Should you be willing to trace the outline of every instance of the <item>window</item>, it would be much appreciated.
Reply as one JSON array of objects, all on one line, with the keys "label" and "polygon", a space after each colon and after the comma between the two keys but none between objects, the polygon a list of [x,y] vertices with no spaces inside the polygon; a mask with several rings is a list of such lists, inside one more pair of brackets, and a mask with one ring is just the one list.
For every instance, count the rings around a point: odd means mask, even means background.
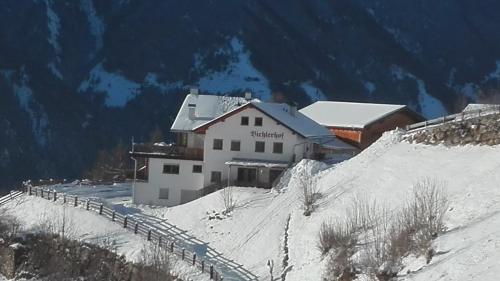
[{"label": "window", "polygon": [[281,142],[274,142],[273,145],[273,153],[280,154],[284,153],[283,152],[283,143]]},{"label": "window", "polygon": [[216,150],[222,150],[223,148],[223,140],[221,139],[214,139],[213,144],[213,149]]},{"label": "window", "polygon": [[257,126],[262,126],[263,122],[263,121],[262,117],[255,117],[254,125]]},{"label": "window", "polygon": [[159,199],[169,199],[169,189],[167,188],[160,188],[159,191]]},{"label": "window", "polygon": [[236,140],[232,140],[234,141],[231,141],[231,151],[240,151],[240,141]]},{"label": "window", "polygon": [[249,124],[249,117],[245,116],[241,117],[241,125],[244,126],[248,126]]},{"label": "window", "polygon": [[166,174],[179,174],[179,165],[173,164],[164,164],[163,167],[163,173]]},{"label": "window", "polygon": [[192,172],[195,173],[202,173],[202,165],[193,165],[193,167]]},{"label": "window", "polygon": [[211,174],[211,183],[220,183],[221,181],[221,172],[219,171],[212,171]]},{"label": "window", "polygon": [[265,142],[260,141],[256,141],[255,146],[255,152],[264,152],[265,150]]}]

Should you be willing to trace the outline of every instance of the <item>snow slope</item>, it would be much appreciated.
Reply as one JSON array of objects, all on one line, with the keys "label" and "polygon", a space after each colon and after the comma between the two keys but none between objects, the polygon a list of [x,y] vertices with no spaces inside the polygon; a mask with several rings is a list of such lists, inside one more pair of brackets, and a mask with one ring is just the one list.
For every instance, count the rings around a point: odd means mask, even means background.
[{"label": "snow slope", "polygon": [[[405,259],[407,267],[401,271],[399,280],[423,281],[428,280],[446,281],[451,280],[496,280],[500,273],[500,172],[500,147],[478,146],[445,147],[420,145],[401,142],[401,133],[389,132],[369,148],[350,160],[331,166],[309,160],[303,161],[286,173],[275,190],[238,187],[233,188],[233,194],[237,202],[235,210],[228,215],[221,214],[224,207],[220,191],[183,205],[170,208],[132,205],[127,197],[127,187],[115,186],[116,198],[100,188],[94,194],[125,212],[134,213],[152,221],[157,220],[160,226],[167,222],[185,230],[185,234],[205,243],[197,245],[217,250],[224,258],[240,264],[260,280],[269,280],[268,260],[274,261],[273,274],[275,278],[280,275],[283,267],[285,227],[289,218],[288,241],[289,257],[286,281],[321,280],[326,262],[316,248],[318,231],[322,222],[331,219],[341,219],[354,197],[364,196],[387,206],[392,210],[401,205],[411,194],[413,184],[425,177],[445,182],[450,204],[445,219],[447,232],[437,238],[433,246],[437,253],[428,265],[421,258],[409,257]],[[308,217],[304,216],[301,201],[301,185],[310,174],[321,195],[316,210]],[[81,187],[74,190],[80,194],[84,193]]]},{"label": "snow slope", "polygon": [[[109,245],[110,241],[115,246],[118,254],[123,255],[130,261],[139,261],[141,257],[141,251],[149,242],[139,236],[134,235],[132,231],[128,231],[119,225],[111,222],[107,219],[96,214],[80,208],[74,208],[67,205],[64,206],[60,203],[54,203],[44,199],[27,196],[22,196],[1,207],[0,212],[16,217],[22,225],[23,230],[28,231],[39,231],[46,228],[47,224],[57,229],[59,224],[64,220],[66,221],[66,235],[70,238],[98,245]],[[183,279],[208,280],[207,274],[202,274],[193,267],[188,266],[185,262],[173,260],[173,271]]]},{"label": "snow slope", "polygon": [[[289,183],[280,192],[240,188],[236,189],[239,206],[230,217],[219,220],[209,220],[206,212],[219,211],[223,208],[217,192],[194,202],[168,209],[157,209],[152,212],[190,231],[195,236],[208,242],[224,254],[240,262],[263,279],[268,279],[267,259],[275,262],[275,277],[279,271],[283,256],[283,238],[287,218],[290,214],[289,243],[289,263],[292,267],[287,276],[287,280],[321,280],[324,263],[316,247],[317,235],[321,223],[326,219],[342,217],[352,198],[363,194],[393,208],[399,205],[410,195],[413,183],[425,177],[446,181],[451,206],[446,217],[447,233],[435,241],[435,249],[441,254],[436,256],[429,265],[415,267],[416,273],[402,275],[402,280],[465,280],[462,276],[471,276],[466,280],[498,280],[493,277],[499,275],[500,239],[493,234],[500,232],[500,172],[500,147],[470,146],[447,148],[443,146],[426,146],[399,142],[399,133],[388,134],[373,146],[356,157],[350,160],[325,170],[313,162],[303,162],[297,166]],[[303,216],[300,200],[300,169],[316,169],[315,178],[322,196],[317,210],[309,217]]]}]

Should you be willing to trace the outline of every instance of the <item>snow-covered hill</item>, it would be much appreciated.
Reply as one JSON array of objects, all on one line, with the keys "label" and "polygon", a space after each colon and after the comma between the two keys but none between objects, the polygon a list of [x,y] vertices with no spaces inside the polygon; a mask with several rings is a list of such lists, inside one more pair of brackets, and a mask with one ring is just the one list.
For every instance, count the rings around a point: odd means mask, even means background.
[{"label": "snow-covered hill", "polygon": [[[245,265],[262,277],[267,276],[267,259],[274,260],[275,264],[280,264],[283,259],[283,244],[286,220],[290,216],[288,245],[290,270],[286,280],[320,280],[325,265],[316,246],[321,223],[328,219],[343,218],[346,209],[355,197],[363,195],[394,208],[402,204],[411,195],[413,183],[423,178],[434,178],[445,182],[450,204],[445,220],[448,231],[434,242],[436,251],[444,254],[434,257],[429,265],[417,268],[417,272],[402,276],[403,280],[495,280],[500,272],[499,252],[500,238],[495,235],[500,229],[500,147],[475,146],[453,147],[415,145],[399,141],[399,135],[394,133],[387,135],[369,149],[351,160],[317,173],[315,179],[322,195],[318,209],[309,217],[304,217],[301,202],[300,176],[292,176],[287,186],[279,192],[255,189],[237,188],[238,206],[230,216],[221,220],[210,220],[207,212],[220,211],[223,207],[218,194],[212,194],[199,200],[163,211],[156,210],[155,214],[161,216],[186,229],[201,239],[210,242],[212,246]],[[313,162],[301,162],[291,175],[303,175],[301,169],[318,170],[324,166]]]},{"label": "snow-covered hill", "polygon": [[[107,192],[103,192],[109,204],[116,204],[122,211],[167,221],[187,231],[187,235],[205,242],[227,259],[232,259],[263,280],[269,280],[268,260],[274,261],[274,278],[280,275],[285,257],[285,230],[288,223],[287,240],[288,256],[287,281],[321,280],[327,262],[317,248],[318,234],[321,224],[327,220],[343,219],[347,208],[354,198],[361,196],[374,200],[392,210],[402,205],[411,194],[414,183],[424,178],[432,178],[445,183],[449,204],[445,217],[446,232],[439,236],[432,244],[436,254],[428,265],[420,259],[408,259],[406,266],[399,274],[399,280],[443,280],[496,280],[500,272],[500,236],[500,152],[500,146],[466,146],[452,147],[419,145],[402,142],[400,132],[391,132],[386,134],[375,144],[351,160],[332,166],[312,161],[302,161],[286,174],[280,183],[279,190],[269,190],[239,187],[232,189],[237,203],[235,209],[227,215],[222,214],[224,207],[220,191],[183,205],[170,208],[158,208],[132,205],[124,196],[123,189],[118,187],[116,200]],[[321,195],[316,208],[309,217],[303,216],[302,197],[303,175],[312,174]],[[37,204],[39,199],[30,199],[18,206],[10,205],[11,212],[19,214],[20,219]],[[92,218],[92,227],[97,230],[102,223]],[[75,192],[84,195],[83,187],[75,188]],[[52,203],[47,203],[42,209],[48,209]],[[92,188],[89,188],[88,195],[92,194]]]}]

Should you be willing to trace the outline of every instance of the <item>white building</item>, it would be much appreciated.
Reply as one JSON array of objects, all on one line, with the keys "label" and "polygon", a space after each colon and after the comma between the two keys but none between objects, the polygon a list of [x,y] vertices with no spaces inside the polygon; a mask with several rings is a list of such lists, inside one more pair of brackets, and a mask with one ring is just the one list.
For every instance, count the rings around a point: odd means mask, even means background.
[{"label": "white building", "polygon": [[247,94],[247,98],[206,95],[199,95],[195,91],[187,96],[171,128],[176,137],[176,144],[168,146],[153,146],[135,145],[131,154],[134,159],[145,159],[146,166],[142,168],[146,173],[144,180],[134,182],[134,203],[173,206],[193,200],[222,186],[231,185],[264,187],[269,188],[288,166],[304,158],[320,159],[324,154],[325,150],[352,151],[353,147],[337,139],[325,128],[287,104],[269,103],[253,100]]}]

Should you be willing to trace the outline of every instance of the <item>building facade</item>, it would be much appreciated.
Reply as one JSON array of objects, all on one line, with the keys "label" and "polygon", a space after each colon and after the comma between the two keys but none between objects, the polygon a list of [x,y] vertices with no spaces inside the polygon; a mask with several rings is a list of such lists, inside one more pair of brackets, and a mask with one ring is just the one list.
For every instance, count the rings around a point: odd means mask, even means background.
[{"label": "building facade", "polygon": [[324,154],[325,147],[321,143],[329,142],[328,151],[352,151],[353,147],[338,140],[325,128],[299,112],[293,107],[286,104],[266,103],[254,100],[231,97],[219,97],[191,93],[186,98],[171,129],[176,137],[176,144],[145,149],[135,145],[131,153],[134,159],[146,159],[147,167],[137,167],[147,171],[147,176],[142,181],[136,180],[134,186],[134,202],[140,204],[148,204],[172,206],[188,202],[216,189],[230,185],[263,187],[270,188],[286,168],[304,158],[320,159]]}]

